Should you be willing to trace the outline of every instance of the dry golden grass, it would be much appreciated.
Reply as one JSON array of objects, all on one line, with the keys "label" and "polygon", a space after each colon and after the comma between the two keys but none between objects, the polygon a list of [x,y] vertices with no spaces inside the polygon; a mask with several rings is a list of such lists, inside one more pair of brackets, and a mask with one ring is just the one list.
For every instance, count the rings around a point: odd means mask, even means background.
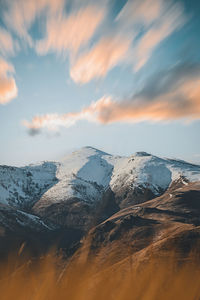
[{"label": "dry golden grass", "polygon": [[122,300],[157,300],[177,300],[195,300],[200,299],[200,270],[199,265],[196,260],[192,255],[184,262],[178,263],[174,256],[162,258],[153,258],[143,262],[135,263],[130,260],[128,264],[120,264],[106,268],[97,272],[95,260],[90,263],[72,262],[67,265],[62,259],[50,254],[34,262],[26,259],[24,263],[19,262],[18,258],[12,256],[5,262],[1,264],[0,271],[0,299],[3,300],[60,300],[64,299],[69,300],[101,300],[105,299]]}]

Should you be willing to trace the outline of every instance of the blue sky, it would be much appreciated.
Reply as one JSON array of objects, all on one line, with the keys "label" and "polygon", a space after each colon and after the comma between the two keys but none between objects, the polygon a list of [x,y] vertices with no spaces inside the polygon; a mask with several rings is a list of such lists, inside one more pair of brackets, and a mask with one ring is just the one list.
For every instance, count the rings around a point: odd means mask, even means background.
[{"label": "blue sky", "polygon": [[0,45],[0,164],[20,165],[43,160],[56,160],[66,153],[80,147],[89,145],[114,154],[129,155],[137,151],[147,151],[159,156],[176,157],[194,162],[200,163],[200,75],[199,4],[195,1],[130,0],[126,1],[97,1],[29,0],[1,0]]}]

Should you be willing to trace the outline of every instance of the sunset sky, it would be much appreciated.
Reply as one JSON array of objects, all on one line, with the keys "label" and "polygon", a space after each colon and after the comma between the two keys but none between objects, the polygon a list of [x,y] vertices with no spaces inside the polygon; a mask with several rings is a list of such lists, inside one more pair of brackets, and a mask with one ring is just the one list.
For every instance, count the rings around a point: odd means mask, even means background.
[{"label": "sunset sky", "polygon": [[130,155],[137,151],[146,151],[159,156],[179,158],[200,164],[200,2],[193,0],[178,1],[154,0],[103,0],[99,1],[73,0],[0,0],[0,164],[19,165],[45,160],[57,160],[66,153],[83,146],[89,145],[113,154]]}]

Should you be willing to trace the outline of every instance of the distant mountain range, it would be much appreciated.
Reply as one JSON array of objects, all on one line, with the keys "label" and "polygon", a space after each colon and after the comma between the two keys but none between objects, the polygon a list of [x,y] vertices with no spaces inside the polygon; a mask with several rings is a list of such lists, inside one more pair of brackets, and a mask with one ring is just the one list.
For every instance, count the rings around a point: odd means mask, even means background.
[{"label": "distant mountain range", "polygon": [[[200,166],[188,163],[184,161],[160,158],[145,152],[138,152],[128,157],[114,156],[90,147],[85,147],[66,156],[58,162],[46,162],[36,165],[30,165],[22,168],[6,166],[0,166],[0,251],[2,255],[13,249],[19,249],[21,244],[25,243],[30,252],[39,253],[56,243],[61,248],[69,255],[73,254],[81,245],[93,252],[101,251],[102,247],[106,249],[107,245],[117,252],[117,244],[129,240],[131,252],[137,252],[146,249],[151,245],[162,247],[164,242],[177,237],[187,242],[185,235],[189,238],[194,235],[194,241],[198,240],[199,236],[200,214]],[[80,240],[85,236],[84,243]]]}]

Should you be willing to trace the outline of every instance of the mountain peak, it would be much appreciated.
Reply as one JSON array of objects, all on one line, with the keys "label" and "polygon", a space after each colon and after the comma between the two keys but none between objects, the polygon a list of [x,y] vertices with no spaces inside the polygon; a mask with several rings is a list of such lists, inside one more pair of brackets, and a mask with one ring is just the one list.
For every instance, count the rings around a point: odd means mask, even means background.
[{"label": "mountain peak", "polygon": [[107,153],[91,146],[85,146],[73,152],[75,153],[80,152],[78,153],[83,153],[91,155],[111,155]]}]

